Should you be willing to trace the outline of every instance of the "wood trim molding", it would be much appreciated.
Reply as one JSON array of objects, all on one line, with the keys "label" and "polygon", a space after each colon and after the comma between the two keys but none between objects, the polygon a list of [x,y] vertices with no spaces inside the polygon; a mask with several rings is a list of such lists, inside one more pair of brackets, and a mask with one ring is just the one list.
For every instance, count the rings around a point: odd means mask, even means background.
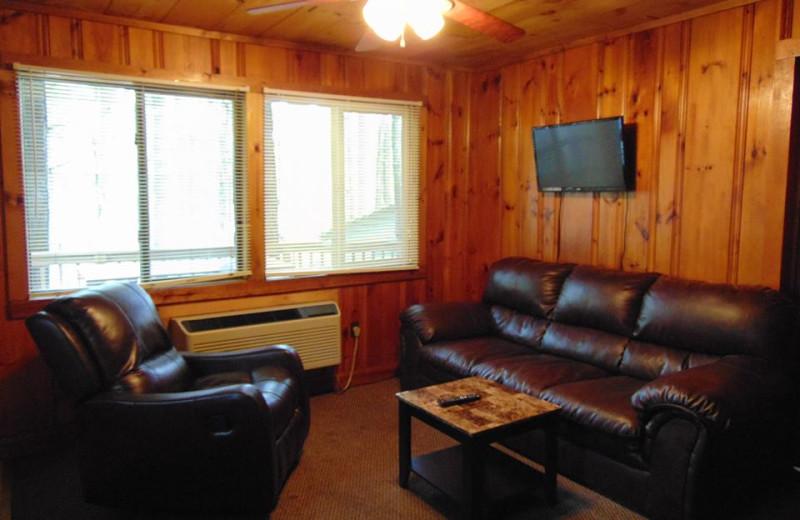
[{"label": "wood trim molding", "polygon": [[791,38],[789,39],[779,40],[776,45],[776,60],[792,59],[800,56],[800,38]]},{"label": "wood trim molding", "polygon": [[[148,292],[157,306],[226,300],[322,290],[385,283],[419,280],[426,279],[425,270],[374,273],[329,275],[321,276],[311,276],[279,280],[227,282],[211,284],[168,288],[159,288],[149,289]],[[43,309],[53,298],[25,300],[13,300],[8,304],[9,319],[23,319]]]}]

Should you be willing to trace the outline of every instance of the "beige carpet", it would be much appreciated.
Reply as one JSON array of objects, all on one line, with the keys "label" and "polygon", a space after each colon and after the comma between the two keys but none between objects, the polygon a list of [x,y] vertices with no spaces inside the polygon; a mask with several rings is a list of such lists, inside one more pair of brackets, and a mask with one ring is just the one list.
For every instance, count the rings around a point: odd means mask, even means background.
[{"label": "beige carpet", "polygon": [[[272,516],[272,520],[411,520],[453,518],[457,512],[450,502],[421,480],[412,476],[409,489],[401,489],[397,483],[397,405],[394,395],[399,389],[397,379],[353,388],[343,395],[323,395],[312,399],[312,427],[301,462],[288,481]],[[11,481],[11,511],[13,520],[201,520],[198,515],[180,516],[115,510],[86,504],[81,500],[76,453],[72,447],[62,447],[47,453],[14,461],[3,466],[3,475]],[[535,493],[526,501],[506,511],[503,516],[493,515],[489,520],[500,518],[512,520],[531,519],[637,519],[641,517],[609,500],[563,478],[559,478],[559,503],[553,507],[546,506],[542,492]],[[781,520],[796,519],[800,506],[800,474],[797,474],[771,496],[763,495],[752,501],[752,509],[742,510],[736,519]],[[454,444],[450,439],[416,420],[412,420],[412,450],[417,454]],[[3,497],[1,506],[7,508],[7,497]],[[266,520],[258,517],[245,520]]]},{"label": "beige carpet", "polygon": [[[276,520],[347,519],[357,520],[404,519],[432,520],[454,517],[457,513],[451,503],[423,481],[413,476],[408,489],[401,489],[397,483],[397,404],[394,395],[400,389],[396,379],[381,383],[353,388],[343,395],[325,395],[312,399],[312,428],[302,461],[287,484],[272,518]],[[504,518],[511,520],[524,519],[637,519],[641,517],[605,498],[576,485],[567,479],[559,478],[559,503],[553,507],[546,505],[543,492],[533,494],[528,502],[508,510]],[[415,455],[454,444],[449,438],[416,420],[412,420],[412,449]]]}]

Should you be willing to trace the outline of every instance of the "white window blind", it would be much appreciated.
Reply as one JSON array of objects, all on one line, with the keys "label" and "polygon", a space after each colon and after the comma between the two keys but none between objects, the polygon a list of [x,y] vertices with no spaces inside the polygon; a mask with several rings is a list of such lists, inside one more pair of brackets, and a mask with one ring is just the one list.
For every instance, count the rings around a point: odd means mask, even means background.
[{"label": "white window blind", "polygon": [[36,69],[18,68],[17,75],[29,282],[30,293],[39,294],[78,288],[109,280],[135,280],[141,283],[180,283],[248,275],[249,271],[244,142],[245,92],[231,89],[209,89],[167,84],[155,84]]},{"label": "white window blind", "polygon": [[318,273],[416,269],[419,263],[419,191],[420,103],[305,94],[293,92],[266,90],[265,95],[265,230],[266,270],[268,277]]}]

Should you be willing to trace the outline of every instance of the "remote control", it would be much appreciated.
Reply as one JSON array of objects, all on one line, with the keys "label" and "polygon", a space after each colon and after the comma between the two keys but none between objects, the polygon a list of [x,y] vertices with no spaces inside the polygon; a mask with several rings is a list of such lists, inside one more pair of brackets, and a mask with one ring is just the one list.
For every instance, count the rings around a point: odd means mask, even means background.
[{"label": "remote control", "polygon": [[449,407],[455,405],[463,404],[479,400],[482,397],[478,394],[467,394],[465,395],[443,399],[439,399],[437,402],[440,407]]}]

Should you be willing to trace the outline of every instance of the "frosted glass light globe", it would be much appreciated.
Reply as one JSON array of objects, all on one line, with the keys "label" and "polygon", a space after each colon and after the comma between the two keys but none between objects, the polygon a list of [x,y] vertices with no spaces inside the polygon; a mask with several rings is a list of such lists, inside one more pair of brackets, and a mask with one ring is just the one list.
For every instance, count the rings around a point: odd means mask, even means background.
[{"label": "frosted glass light globe", "polygon": [[406,0],[406,4],[408,23],[414,30],[421,39],[426,40],[436,35],[444,26],[443,10],[442,3],[436,0]]},{"label": "frosted glass light globe", "polygon": [[368,0],[363,9],[363,15],[366,22],[380,38],[389,41],[393,41],[400,37],[406,23],[404,0]]}]

